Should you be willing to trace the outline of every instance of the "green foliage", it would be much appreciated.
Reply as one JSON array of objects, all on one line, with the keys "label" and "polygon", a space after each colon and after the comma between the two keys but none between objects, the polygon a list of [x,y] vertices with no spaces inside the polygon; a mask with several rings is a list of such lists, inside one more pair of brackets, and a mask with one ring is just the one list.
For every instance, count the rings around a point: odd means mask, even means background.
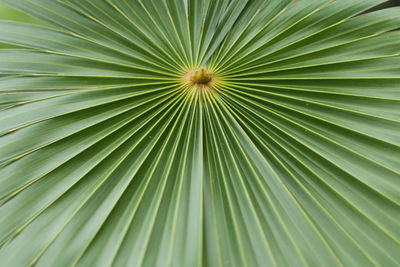
[{"label": "green foliage", "polygon": [[14,21],[30,23],[37,24],[42,24],[44,23],[30,16],[15,9],[11,8],[7,5],[3,4],[0,3],[0,18],[3,20],[10,20]]},{"label": "green foliage", "polygon": [[[31,23],[33,24],[46,25],[45,23],[26,14],[14,9],[9,7],[9,6],[0,3],[0,19],[3,20],[9,20],[21,22]],[[18,46],[13,45],[9,45],[3,44],[0,43],[0,48],[15,48]]]},{"label": "green foliage", "polygon": [[0,20],[0,42],[20,47],[0,50],[0,267],[37,266],[168,266],[177,267],[208,266],[212,267],[301,266],[396,266],[400,263],[400,34],[400,7],[358,15],[385,1],[374,0],[90,0],[0,0],[2,2],[44,21],[43,26]]}]

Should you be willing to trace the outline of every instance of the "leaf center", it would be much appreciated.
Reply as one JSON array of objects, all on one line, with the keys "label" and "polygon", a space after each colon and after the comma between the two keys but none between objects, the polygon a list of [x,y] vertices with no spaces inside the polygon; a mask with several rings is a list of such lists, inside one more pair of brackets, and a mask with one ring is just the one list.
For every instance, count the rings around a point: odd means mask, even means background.
[{"label": "leaf center", "polygon": [[201,69],[194,70],[190,78],[192,83],[194,84],[207,85],[211,82],[212,78],[212,75],[204,68],[199,68]]}]

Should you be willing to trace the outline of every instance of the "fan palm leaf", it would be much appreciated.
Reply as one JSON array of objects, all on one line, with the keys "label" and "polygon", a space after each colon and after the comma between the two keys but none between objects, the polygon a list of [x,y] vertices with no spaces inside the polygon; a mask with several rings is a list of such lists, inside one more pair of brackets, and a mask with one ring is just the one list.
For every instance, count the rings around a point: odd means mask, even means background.
[{"label": "fan palm leaf", "polygon": [[48,27],[12,21],[0,21],[0,42],[18,47],[0,51],[0,266],[298,266],[397,266],[400,262],[400,37],[400,7],[364,13],[384,1],[375,0],[62,0],[1,0],[1,2],[44,21]]}]

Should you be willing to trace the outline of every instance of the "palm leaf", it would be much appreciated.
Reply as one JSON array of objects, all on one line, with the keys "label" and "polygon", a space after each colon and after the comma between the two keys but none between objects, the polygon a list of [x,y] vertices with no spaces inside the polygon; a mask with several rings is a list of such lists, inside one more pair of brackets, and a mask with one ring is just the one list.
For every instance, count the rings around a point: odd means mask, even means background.
[{"label": "palm leaf", "polygon": [[[396,266],[400,261],[400,47],[400,7],[365,13],[385,0],[304,0],[300,1],[262,0],[0,0],[12,7],[42,20],[45,26],[32,25],[13,21],[0,21],[0,43],[18,47],[0,51],[0,266],[359,266]],[[202,67],[203,79],[201,84],[191,73]]]}]

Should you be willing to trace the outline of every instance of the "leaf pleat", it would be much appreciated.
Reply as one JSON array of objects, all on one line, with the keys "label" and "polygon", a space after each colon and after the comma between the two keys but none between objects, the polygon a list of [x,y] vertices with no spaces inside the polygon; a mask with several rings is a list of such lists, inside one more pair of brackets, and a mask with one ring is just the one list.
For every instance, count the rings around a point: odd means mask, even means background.
[{"label": "leaf pleat", "polygon": [[[12,45],[0,50],[0,266],[161,266],[237,266],[397,266],[400,261],[400,36],[400,7],[370,12],[372,8],[386,1],[379,0],[7,0],[0,1],[42,21],[42,25],[0,20],[0,44]],[[191,72],[203,67],[212,73],[210,84],[194,85],[190,79]]]}]

